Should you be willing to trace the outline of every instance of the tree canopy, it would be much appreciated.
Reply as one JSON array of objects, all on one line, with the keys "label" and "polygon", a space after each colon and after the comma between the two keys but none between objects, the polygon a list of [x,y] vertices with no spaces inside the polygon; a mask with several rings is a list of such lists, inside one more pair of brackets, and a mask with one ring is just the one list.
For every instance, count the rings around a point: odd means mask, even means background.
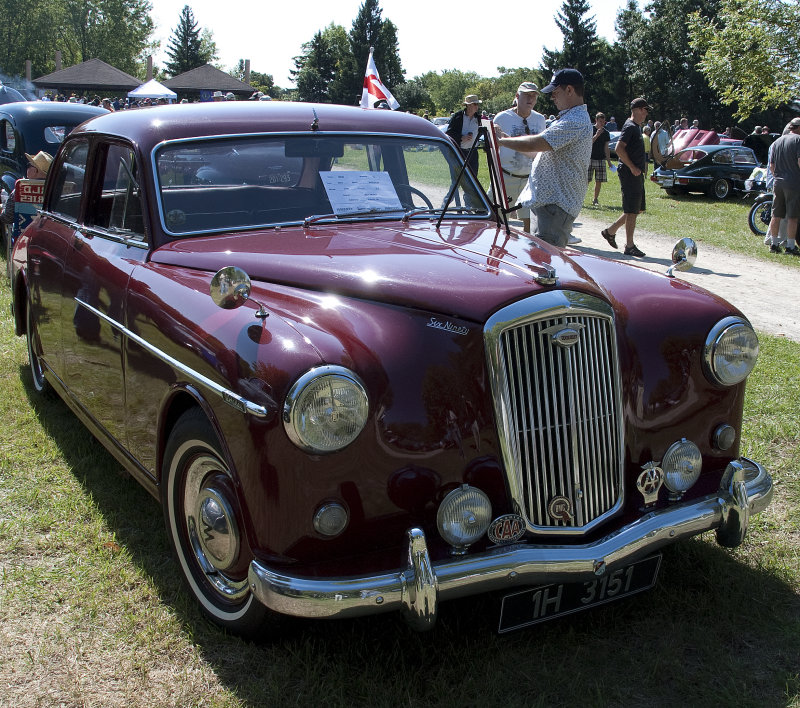
[{"label": "tree canopy", "polygon": [[154,26],[150,14],[153,5],[147,0],[0,0],[0,15],[3,19],[0,35],[0,71],[9,76],[23,76],[26,60],[31,60],[33,75],[38,77],[55,69],[55,50],[61,50],[64,63],[71,66],[93,58],[98,58],[113,66],[134,75],[142,73],[145,57],[154,48],[150,39]]},{"label": "tree canopy", "polygon": [[699,67],[711,87],[726,105],[736,107],[735,115],[743,119],[766,107],[776,107],[797,98],[800,91],[800,0],[722,0],[714,17],[704,16],[696,11],[689,19],[690,40],[693,48],[700,53]]}]

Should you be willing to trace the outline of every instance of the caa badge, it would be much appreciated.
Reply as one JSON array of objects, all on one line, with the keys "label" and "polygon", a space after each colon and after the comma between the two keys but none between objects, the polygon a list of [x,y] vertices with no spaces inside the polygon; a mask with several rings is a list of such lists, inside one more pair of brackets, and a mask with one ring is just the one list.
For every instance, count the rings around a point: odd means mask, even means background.
[{"label": "caa badge", "polygon": [[506,514],[495,519],[490,525],[487,533],[491,542],[497,544],[504,544],[514,542],[518,540],[524,535],[526,528],[524,520],[521,516],[514,514]]}]

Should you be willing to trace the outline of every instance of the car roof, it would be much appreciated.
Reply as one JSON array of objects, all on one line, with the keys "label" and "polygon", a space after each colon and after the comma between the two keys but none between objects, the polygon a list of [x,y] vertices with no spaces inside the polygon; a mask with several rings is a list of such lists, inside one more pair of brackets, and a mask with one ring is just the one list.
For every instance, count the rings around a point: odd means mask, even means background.
[{"label": "car roof", "polygon": [[93,117],[109,113],[106,109],[96,106],[63,102],[43,101],[26,101],[0,105],[0,113],[6,114],[16,119],[26,117],[46,120],[60,116],[69,116],[73,121],[76,117],[81,122]]},{"label": "car roof", "polygon": [[73,135],[97,133],[130,139],[146,153],[162,141],[205,136],[317,131],[321,133],[330,132],[378,133],[414,135],[442,139],[442,132],[429,121],[412,114],[386,110],[366,109],[339,105],[292,102],[237,101],[233,102],[211,102],[191,104],[177,104],[122,111],[99,116],[76,130]]}]

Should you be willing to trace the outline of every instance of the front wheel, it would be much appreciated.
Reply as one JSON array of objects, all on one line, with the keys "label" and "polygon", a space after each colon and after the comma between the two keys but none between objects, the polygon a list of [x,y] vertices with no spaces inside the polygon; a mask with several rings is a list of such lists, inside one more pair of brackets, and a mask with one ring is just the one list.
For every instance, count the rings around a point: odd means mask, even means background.
[{"label": "front wheel", "polygon": [[766,235],[771,220],[772,204],[772,199],[767,200],[756,203],[751,207],[748,217],[748,223],[751,230],[754,234],[761,236]]},{"label": "front wheel", "polygon": [[731,190],[731,186],[729,181],[723,178],[721,178],[714,181],[711,187],[710,196],[714,197],[715,199],[722,200],[726,199],[729,195]]},{"label": "front wheel", "polygon": [[206,615],[217,624],[237,634],[252,638],[264,635],[265,625],[276,616],[253,596],[249,588],[247,573],[251,556],[243,530],[242,514],[237,501],[231,474],[211,425],[200,409],[192,409],[181,415],[172,432],[165,450],[162,474],[162,501],[168,534],[187,585]]}]

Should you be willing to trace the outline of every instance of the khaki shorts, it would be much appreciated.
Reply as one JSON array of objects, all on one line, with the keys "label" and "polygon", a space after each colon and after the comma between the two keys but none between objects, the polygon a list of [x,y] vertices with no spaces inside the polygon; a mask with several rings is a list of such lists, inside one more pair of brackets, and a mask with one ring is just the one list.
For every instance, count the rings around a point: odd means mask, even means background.
[{"label": "khaki shorts", "polygon": [[[522,177],[518,177],[504,172],[503,178],[509,203],[509,207],[513,206],[517,203],[517,199],[528,182],[528,176]],[[530,209],[526,206],[520,205],[516,212],[516,217],[520,219],[526,219],[530,218]]]},{"label": "khaki shorts", "polygon": [[785,188],[781,181],[776,180],[773,185],[773,201],[772,216],[779,218],[800,218],[800,191]]}]

